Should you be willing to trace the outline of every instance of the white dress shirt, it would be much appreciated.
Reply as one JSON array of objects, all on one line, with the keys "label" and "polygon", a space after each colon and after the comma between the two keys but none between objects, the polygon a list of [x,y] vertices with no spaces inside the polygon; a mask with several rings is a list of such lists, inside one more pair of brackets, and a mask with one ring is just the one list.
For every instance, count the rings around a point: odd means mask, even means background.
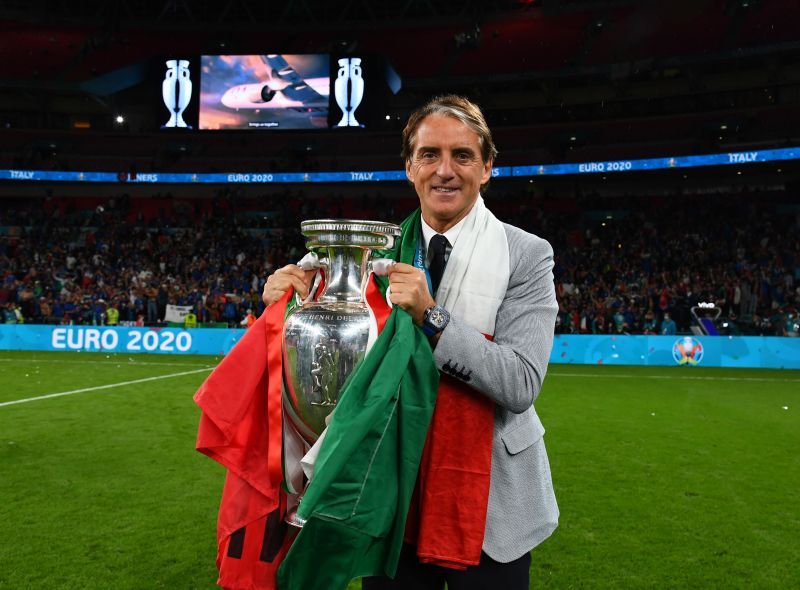
[{"label": "white dress shirt", "polygon": [[[421,225],[423,240],[425,249],[426,265],[430,268],[432,253],[429,247],[431,239],[438,233],[425,222],[424,218],[421,217]],[[455,225],[442,234],[448,241],[445,253],[445,262],[447,262],[451,251],[454,246],[465,220],[467,215]]]}]

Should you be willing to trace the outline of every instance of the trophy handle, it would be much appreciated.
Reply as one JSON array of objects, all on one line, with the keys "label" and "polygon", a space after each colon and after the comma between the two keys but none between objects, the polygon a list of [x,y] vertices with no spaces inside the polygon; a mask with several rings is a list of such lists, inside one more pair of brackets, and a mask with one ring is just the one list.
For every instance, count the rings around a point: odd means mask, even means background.
[{"label": "trophy handle", "polygon": [[[304,271],[322,269],[325,275],[329,277],[329,261],[328,257],[319,257],[316,252],[310,251],[296,264]],[[301,299],[299,294],[295,294],[298,305],[304,305],[314,300],[316,292],[320,282],[320,277],[318,273],[315,277],[308,295],[305,299]]]},{"label": "trophy handle", "polygon": [[377,259],[371,259],[368,263],[368,271],[373,272],[377,276],[387,276],[392,268],[396,263],[393,259],[379,258]]},{"label": "trophy handle", "polygon": [[[303,302],[304,304],[319,298],[323,294],[317,292],[321,279],[319,271],[315,276],[307,297]],[[328,277],[330,277],[329,267],[330,268],[329,260],[327,256],[317,257],[318,268],[326,278],[326,283],[323,292],[327,286]]]}]

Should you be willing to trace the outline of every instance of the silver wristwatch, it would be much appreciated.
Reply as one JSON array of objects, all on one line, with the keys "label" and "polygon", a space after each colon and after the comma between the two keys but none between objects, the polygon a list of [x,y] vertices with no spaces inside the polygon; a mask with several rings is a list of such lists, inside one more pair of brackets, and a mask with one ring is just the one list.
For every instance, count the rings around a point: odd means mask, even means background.
[{"label": "silver wristwatch", "polygon": [[442,332],[448,323],[450,318],[449,312],[437,304],[426,309],[425,311],[422,329],[426,336],[430,337]]}]

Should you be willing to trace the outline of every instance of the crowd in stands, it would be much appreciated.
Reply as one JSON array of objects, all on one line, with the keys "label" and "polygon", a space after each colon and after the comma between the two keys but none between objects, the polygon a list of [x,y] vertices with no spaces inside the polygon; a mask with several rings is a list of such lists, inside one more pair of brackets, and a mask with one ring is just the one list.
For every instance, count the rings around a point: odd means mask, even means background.
[{"label": "crowd in stands", "polygon": [[260,296],[265,278],[273,269],[299,257],[302,240],[296,231],[280,228],[284,223],[279,213],[271,221],[275,227],[251,234],[238,226],[225,198],[216,199],[203,211],[184,210],[158,216],[149,220],[131,213],[130,198],[110,198],[104,204],[89,210],[42,206],[17,208],[0,213],[0,225],[8,230],[0,242],[0,305],[6,322],[153,325],[164,321],[168,304],[191,306],[199,324],[222,324],[238,327],[250,309],[258,315],[264,307]]},{"label": "crowd in stands", "polygon": [[[54,197],[28,202],[17,200],[0,212],[0,322],[163,325],[168,304],[190,306],[199,325],[245,326],[264,310],[261,295],[265,279],[273,270],[302,257],[304,249],[298,221],[313,217],[361,216],[398,221],[414,201],[396,203],[380,197],[316,200],[288,190],[248,202],[225,190],[216,199],[178,201],[147,216],[140,200],[119,195],[87,208],[75,200]],[[693,324],[691,309],[712,301],[720,310],[728,333],[797,335],[800,298],[800,210],[782,195],[730,194],[716,196],[601,198],[596,195],[570,199],[534,198],[493,188],[486,198],[499,217],[549,240],[555,251],[554,277],[559,305],[556,333],[676,334],[688,332]]]},{"label": "crowd in stands", "polygon": [[538,219],[522,224],[548,237],[554,247],[556,263],[554,270],[559,307],[556,331],[563,333],[602,333],[663,334],[688,333],[694,322],[692,310],[699,316],[709,315],[709,303],[719,310],[718,331],[723,334],[798,335],[798,309],[800,305],[800,209],[789,200],[756,194],[727,194],[677,197],[661,197],[599,200],[592,195],[576,202],[576,209],[584,215],[535,215]]}]

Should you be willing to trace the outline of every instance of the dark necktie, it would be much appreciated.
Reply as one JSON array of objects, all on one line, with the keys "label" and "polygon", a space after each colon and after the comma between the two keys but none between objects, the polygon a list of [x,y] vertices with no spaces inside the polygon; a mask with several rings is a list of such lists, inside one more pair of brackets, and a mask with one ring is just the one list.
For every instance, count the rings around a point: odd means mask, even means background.
[{"label": "dark necktie", "polygon": [[443,274],[445,266],[445,258],[446,248],[449,243],[445,236],[439,233],[432,237],[429,245],[432,255],[429,271],[431,279],[433,293],[435,294],[437,290]]}]

